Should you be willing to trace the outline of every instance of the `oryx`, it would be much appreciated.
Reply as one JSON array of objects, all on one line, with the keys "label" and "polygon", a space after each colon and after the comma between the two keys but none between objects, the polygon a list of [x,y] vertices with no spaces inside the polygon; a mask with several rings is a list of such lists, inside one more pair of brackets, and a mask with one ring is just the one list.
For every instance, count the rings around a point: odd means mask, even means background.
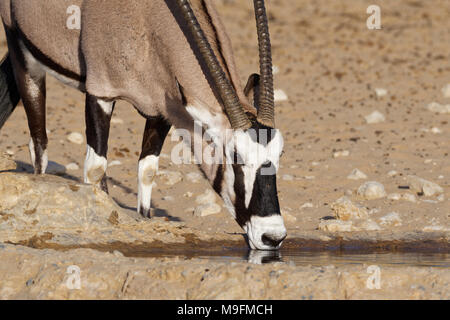
[{"label": "oryx", "polygon": [[[47,162],[47,144],[45,99],[46,95],[45,80],[46,72],[86,93],[86,121],[87,153],[84,172],[84,182],[99,185],[106,193],[107,144],[111,118],[116,100],[122,99],[128,101],[147,119],[138,169],[138,211],[145,216],[150,216],[152,182],[157,172],[160,151],[171,126],[188,130],[195,136],[194,121],[202,122],[205,130],[213,129],[217,132],[231,132],[233,142],[219,146],[227,156],[224,163],[201,163],[201,169],[241,227],[247,232],[250,248],[272,250],[278,248],[287,234],[280,212],[276,183],[276,172],[283,146],[281,133],[274,129],[274,106],[271,49],[264,0],[254,0],[260,55],[260,75],[251,75],[244,91],[240,86],[230,42],[212,0],[56,0],[0,0],[0,10],[7,37],[9,57],[3,64],[11,63],[17,87],[11,87],[7,71],[0,78],[3,94],[0,98],[0,120],[11,112],[17,102],[15,90],[19,93],[26,111],[31,136],[30,151],[36,175],[45,173]],[[81,30],[66,28],[67,8],[74,5],[81,9]],[[268,132],[268,137],[260,140],[261,132]],[[266,169],[271,169],[269,174],[262,173]],[[7,64],[2,70],[10,70]]]}]

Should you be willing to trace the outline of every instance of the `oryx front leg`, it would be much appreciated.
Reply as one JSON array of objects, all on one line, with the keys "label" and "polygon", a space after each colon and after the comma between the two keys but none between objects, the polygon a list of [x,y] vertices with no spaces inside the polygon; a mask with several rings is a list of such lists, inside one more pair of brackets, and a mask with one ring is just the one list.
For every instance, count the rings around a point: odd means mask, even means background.
[{"label": "oryx front leg", "polygon": [[142,145],[142,150],[139,162],[138,175],[138,207],[137,209],[140,214],[145,217],[151,217],[151,198],[153,183],[158,171],[159,157],[164,141],[170,129],[171,125],[166,120],[161,117],[157,117],[153,118],[147,118]]},{"label": "oryx front leg", "polygon": [[86,126],[87,148],[87,153],[84,168],[84,182],[87,183],[99,186],[103,191],[108,192],[106,177],[108,143],[110,124],[115,102],[111,101],[105,101],[88,94],[86,96]]}]

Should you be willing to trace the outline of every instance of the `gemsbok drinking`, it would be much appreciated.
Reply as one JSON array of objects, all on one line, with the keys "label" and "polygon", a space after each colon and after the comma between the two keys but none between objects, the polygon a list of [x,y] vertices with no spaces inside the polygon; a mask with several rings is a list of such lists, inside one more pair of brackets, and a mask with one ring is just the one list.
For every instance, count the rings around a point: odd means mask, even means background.
[{"label": "gemsbok drinking", "polygon": [[[215,190],[222,198],[227,208],[247,234],[251,249],[277,250],[286,236],[286,230],[280,211],[276,182],[276,173],[283,147],[283,136],[275,128],[271,46],[264,0],[254,0],[260,56],[260,75],[252,74],[244,90],[240,85],[230,41],[212,0],[32,0],[0,0],[0,10],[7,37],[9,55],[3,61],[0,71],[0,127],[21,98],[26,112],[31,138],[29,146],[35,174],[44,174],[47,166],[46,99],[45,77],[47,73],[86,94],[85,114],[86,120],[87,153],[84,171],[84,183],[96,184],[107,193],[106,179],[108,140],[111,118],[116,100],[123,99],[135,107],[146,119],[146,123],[138,169],[138,211],[148,218],[150,214],[152,183],[158,169],[158,160],[165,139],[171,126],[189,131],[196,136],[195,123],[201,123],[204,131],[214,136],[208,141],[201,140],[204,145],[217,144],[225,156],[223,162],[213,163],[201,162],[200,168]],[[67,28],[67,7],[77,5],[81,13],[81,27],[76,29]],[[218,136],[228,134],[227,140]]]}]

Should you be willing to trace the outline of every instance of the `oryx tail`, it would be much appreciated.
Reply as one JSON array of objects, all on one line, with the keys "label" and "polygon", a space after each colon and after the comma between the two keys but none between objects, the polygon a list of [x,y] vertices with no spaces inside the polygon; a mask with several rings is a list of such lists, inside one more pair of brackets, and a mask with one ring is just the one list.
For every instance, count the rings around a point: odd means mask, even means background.
[{"label": "oryx tail", "polygon": [[11,63],[8,53],[1,62],[0,69],[0,130],[6,121],[12,113],[17,105],[20,99],[20,97],[15,81]]}]

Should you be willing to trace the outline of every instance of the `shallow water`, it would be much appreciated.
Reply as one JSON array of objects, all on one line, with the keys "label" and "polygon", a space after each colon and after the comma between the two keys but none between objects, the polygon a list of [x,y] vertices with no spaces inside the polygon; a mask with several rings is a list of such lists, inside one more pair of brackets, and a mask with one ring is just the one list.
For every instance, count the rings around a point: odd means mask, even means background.
[{"label": "shallow water", "polygon": [[337,266],[356,265],[403,266],[412,266],[442,268],[450,268],[450,253],[401,252],[362,253],[331,251],[302,251],[292,250],[272,251],[261,251],[231,248],[224,248],[223,250],[205,251],[203,250],[198,252],[190,250],[185,251],[179,250],[174,251],[161,249],[155,250],[151,249],[143,251],[133,252],[128,252],[126,256],[152,257],[156,258],[173,257],[178,257],[184,259],[193,259],[191,258],[210,260],[220,262],[246,262],[257,264],[262,264],[279,262],[291,264],[298,266],[322,266],[333,265]]}]

